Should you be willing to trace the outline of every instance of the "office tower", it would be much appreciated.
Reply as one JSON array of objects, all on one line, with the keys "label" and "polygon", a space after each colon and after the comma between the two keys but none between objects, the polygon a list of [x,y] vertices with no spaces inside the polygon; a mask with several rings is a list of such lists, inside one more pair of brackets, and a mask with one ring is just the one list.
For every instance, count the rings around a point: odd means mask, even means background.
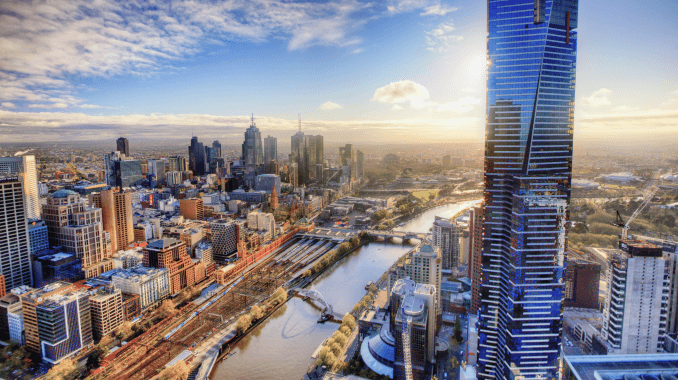
[{"label": "office tower", "polygon": [[242,158],[244,166],[248,169],[252,169],[264,163],[264,157],[261,137],[261,133],[254,122],[253,116],[250,127],[245,131],[244,135],[245,139],[242,145]]},{"label": "office tower", "polygon": [[258,191],[265,191],[269,194],[271,194],[273,189],[275,189],[277,193],[280,193],[281,187],[281,183],[280,176],[272,174],[264,174],[256,177],[256,182],[255,189]]},{"label": "office tower", "polygon": [[148,160],[148,175],[154,177],[157,184],[165,184],[166,163],[162,160]]},{"label": "office tower", "polygon": [[191,144],[188,148],[189,158],[189,162],[188,169],[192,171],[194,175],[200,176],[206,174],[207,166],[205,150],[204,143],[198,142],[198,138],[194,136],[191,140]]},{"label": "office tower", "polygon": [[60,249],[55,249],[52,251],[44,252],[41,256],[34,258],[33,267],[34,287],[39,288],[56,281],[61,281],[73,283],[83,279],[82,262],[77,258],[75,254],[60,252]]},{"label": "office tower", "polygon": [[471,207],[469,218],[469,271],[468,276],[472,281],[472,295],[470,313],[476,314],[480,306],[480,284],[482,271],[481,267],[482,261],[482,240],[484,213],[483,208],[483,202],[480,205]]},{"label": "office tower", "polygon": [[203,200],[199,198],[192,198],[190,199],[180,199],[180,212],[182,216],[186,219],[193,220],[204,220],[204,209]]},{"label": "office tower", "polygon": [[32,255],[36,255],[45,250],[49,249],[49,244],[47,226],[43,220],[28,220],[28,232],[30,244],[30,252]]},{"label": "office tower", "polygon": [[288,169],[289,183],[295,188],[299,186],[299,168],[297,163],[291,163],[288,165]]},{"label": "office tower", "polygon": [[322,181],[322,173],[318,176],[318,171],[316,165],[324,163],[324,143],[323,136],[317,135],[318,136],[305,135],[300,131],[291,137],[291,148],[292,152],[290,156],[290,163],[297,164],[297,177],[298,185],[309,185],[317,181]]},{"label": "office tower", "polygon": [[357,175],[357,178],[362,180],[363,178],[364,180],[364,155],[362,151],[358,150],[356,154]]},{"label": "office tower", "polygon": [[608,253],[608,266],[606,275],[607,291],[603,314],[603,327],[600,334],[608,343],[614,354],[654,354],[660,352],[667,326],[667,302],[669,291],[669,278],[665,274],[665,260],[660,246],[641,241],[621,240],[618,251]]},{"label": "office tower", "polygon": [[442,269],[450,269],[458,267],[460,263],[460,237],[463,232],[462,227],[453,222],[449,219],[436,216],[432,229],[432,243],[441,250],[442,260]]},{"label": "office tower", "polygon": [[173,187],[181,185],[182,181],[182,172],[176,171],[171,171],[166,173],[166,176],[167,186]]},{"label": "office tower", "polygon": [[126,157],[131,157],[129,147],[129,143],[127,138],[121,137],[117,139],[116,150],[122,154]]},{"label": "office tower", "polygon": [[518,375],[527,378],[557,378],[559,365],[560,332],[562,327],[561,305],[563,293],[563,265],[566,246],[566,229],[571,186],[576,45],[577,0],[537,0],[528,2],[516,0],[488,0],[488,64],[485,169],[485,211],[482,264],[481,305],[479,315],[479,342],[478,375],[480,379],[508,379]]},{"label": "office tower", "polygon": [[347,144],[343,147],[339,147],[340,153],[340,166],[350,167],[350,179],[357,179],[357,173],[356,154],[353,149],[352,144]]},{"label": "office tower", "polygon": [[11,177],[16,176],[21,180],[23,187],[23,191],[25,202],[26,217],[32,219],[40,219],[40,213],[39,195],[38,186],[36,161],[33,155],[16,157],[0,157],[0,175]]},{"label": "office tower", "polygon": [[65,358],[78,352],[86,346],[93,344],[91,326],[91,320],[89,302],[89,294],[84,291],[76,291],[72,283],[56,282],[42,288],[31,291],[21,295],[22,308],[24,316],[26,347],[30,351],[41,355],[44,362],[55,364]]},{"label": "office tower", "polygon": [[187,160],[183,157],[179,156],[173,156],[168,158],[168,165],[166,169],[166,172],[177,171],[181,172],[187,170],[186,161]]},{"label": "office tower", "polygon": [[667,305],[667,326],[666,330],[667,334],[674,336],[678,333],[678,244],[671,242],[670,246],[663,244],[663,253],[666,269],[665,271],[668,275],[669,285],[670,283]]},{"label": "office tower", "polygon": [[564,298],[564,307],[599,309],[599,286],[601,269],[601,265],[593,258],[583,252],[568,249],[566,260],[566,264]]},{"label": "office tower", "polygon": [[124,188],[134,186],[141,186],[143,182],[142,166],[141,161],[132,159],[125,157],[118,152],[115,152],[104,156],[104,165],[106,181],[109,186],[113,187]]},{"label": "office tower", "polygon": [[112,286],[103,286],[91,291],[89,300],[90,304],[92,328],[93,339],[98,342],[101,338],[113,332],[119,326],[123,323],[122,295],[121,290]]},{"label": "office tower", "polygon": [[210,163],[215,157],[214,156],[214,149],[210,146],[205,146],[205,151],[206,163]]},{"label": "office tower", "polygon": [[129,244],[134,241],[133,224],[133,210],[131,198],[131,193],[127,192],[123,193],[110,190],[104,190],[100,193],[90,195],[91,203],[94,207],[101,209],[103,228],[110,236],[112,242],[111,247],[112,252],[126,249]]},{"label": "office tower", "polygon": [[214,222],[209,224],[212,236],[212,246],[213,260],[219,263],[223,263],[231,256],[237,252],[240,239],[240,228],[235,222]]},{"label": "office tower", "polygon": [[124,269],[117,269],[110,272],[110,281],[125,294],[133,294],[139,296],[139,304],[141,309],[144,310],[152,306],[157,305],[170,294],[170,287],[169,270],[164,268],[150,268],[142,266],[136,266],[136,267]]},{"label": "office tower", "polygon": [[86,278],[91,278],[113,268],[113,263],[110,257],[111,251],[110,247],[112,243],[111,238],[104,230],[102,219],[102,211],[98,208],[90,208],[87,201],[71,190],[59,190],[48,197],[46,202],[43,206],[43,218],[48,228],[50,244],[54,246],[62,246],[65,251],[73,253],[82,261],[82,269]]},{"label": "office tower", "polygon": [[221,143],[217,140],[215,140],[212,145],[213,152],[214,158],[223,158],[222,151],[222,147]]},{"label": "office tower", "polygon": [[264,139],[264,163],[268,163],[273,160],[277,162],[278,158],[277,147],[277,138],[269,136]]},{"label": "office tower", "polygon": [[144,255],[143,262],[145,267],[160,268],[165,268],[169,270],[170,294],[177,294],[182,290],[195,283],[195,277],[194,264],[188,255],[186,249],[186,244],[180,240],[169,238],[155,240],[144,248]]},{"label": "office tower", "polygon": [[10,289],[23,285],[31,286],[32,282],[32,271],[30,257],[31,250],[27,223],[25,198],[21,179],[17,177],[0,177],[0,272],[5,278],[5,286]]}]

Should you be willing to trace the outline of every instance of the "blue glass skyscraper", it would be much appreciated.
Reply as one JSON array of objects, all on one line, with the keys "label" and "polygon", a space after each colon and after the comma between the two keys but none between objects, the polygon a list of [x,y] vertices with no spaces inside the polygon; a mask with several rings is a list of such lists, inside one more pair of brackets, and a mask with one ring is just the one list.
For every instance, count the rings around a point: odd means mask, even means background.
[{"label": "blue glass skyscraper", "polygon": [[479,340],[478,377],[484,379],[513,379],[519,377],[526,379],[553,379],[557,377],[562,316],[563,276],[572,164],[577,12],[578,0],[488,0],[488,68],[485,173],[485,213],[482,262],[481,305],[479,312]]}]

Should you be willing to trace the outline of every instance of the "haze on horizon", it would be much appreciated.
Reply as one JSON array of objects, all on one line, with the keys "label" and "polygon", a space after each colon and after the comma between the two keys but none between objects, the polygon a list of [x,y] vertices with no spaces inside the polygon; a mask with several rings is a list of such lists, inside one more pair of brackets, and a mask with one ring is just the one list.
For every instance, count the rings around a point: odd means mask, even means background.
[{"label": "haze on horizon", "polygon": [[[328,142],[360,143],[482,142],[484,137],[486,72],[485,46],[486,4],[478,1],[396,0],[372,3],[353,0],[322,2],[243,1],[232,4],[186,1],[169,3],[152,1],[142,7],[126,1],[48,1],[42,2],[3,1],[0,5],[0,122],[0,142],[94,141],[126,136],[131,139],[189,139],[193,134],[205,140],[217,138],[228,144],[240,141],[253,113],[263,136],[272,135],[285,142],[298,128],[297,113],[301,113],[303,131],[323,135]],[[678,141],[678,34],[674,28],[678,9],[676,1],[643,2],[638,1],[580,1],[575,133],[575,142],[674,144]]]}]

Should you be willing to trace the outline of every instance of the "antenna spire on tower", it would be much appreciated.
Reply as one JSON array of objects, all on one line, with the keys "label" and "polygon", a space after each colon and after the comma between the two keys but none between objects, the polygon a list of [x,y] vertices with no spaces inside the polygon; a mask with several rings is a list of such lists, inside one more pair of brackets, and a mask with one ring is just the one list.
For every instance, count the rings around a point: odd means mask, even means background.
[{"label": "antenna spire on tower", "polygon": [[300,113],[298,114],[299,122],[299,132],[301,132],[301,120]]},{"label": "antenna spire on tower", "polygon": [[251,125],[254,125],[254,119],[253,114],[252,112]]}]

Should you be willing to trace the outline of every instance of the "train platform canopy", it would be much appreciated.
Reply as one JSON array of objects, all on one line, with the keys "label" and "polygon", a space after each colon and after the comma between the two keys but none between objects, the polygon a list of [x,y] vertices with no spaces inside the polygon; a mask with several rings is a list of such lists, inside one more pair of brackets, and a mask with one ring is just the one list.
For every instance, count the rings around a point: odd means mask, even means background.
[{"label": "train platform canopy", "polygon": [[188,350],[184,350],[167,364],[166,367],[170,367],[177,363],[178,361],[183,360],[185,361],[193,355],[193,352]]}]

